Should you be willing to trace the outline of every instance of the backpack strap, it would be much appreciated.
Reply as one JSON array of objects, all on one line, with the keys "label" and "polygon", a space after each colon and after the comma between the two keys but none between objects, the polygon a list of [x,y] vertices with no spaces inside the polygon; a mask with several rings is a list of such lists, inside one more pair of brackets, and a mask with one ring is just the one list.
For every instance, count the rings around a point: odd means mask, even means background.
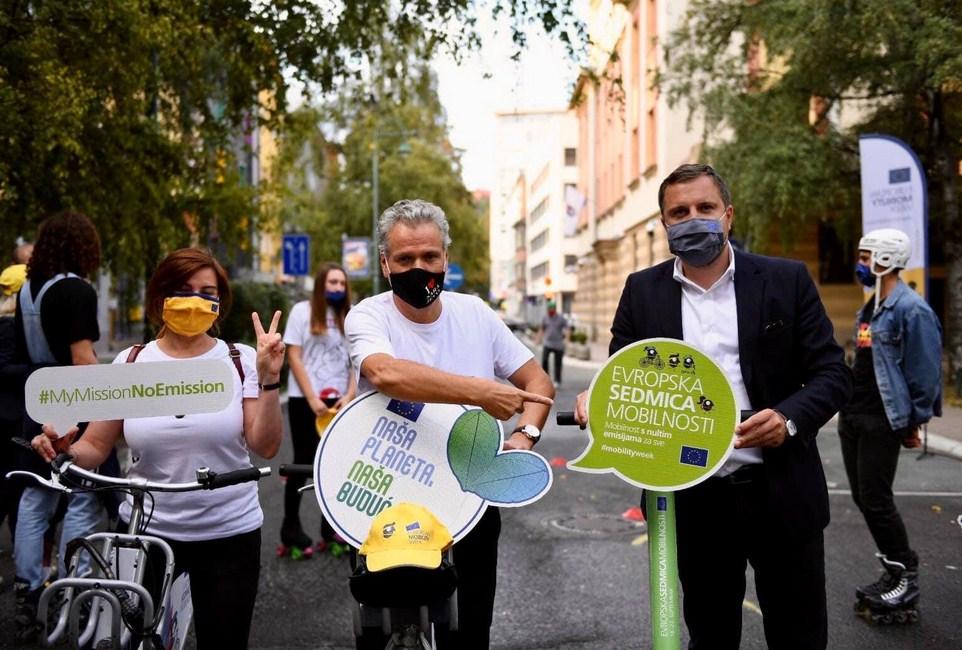
[{"label": "backpack strap", "polygon": [[245,380],[245,375],[241,361],[241,353],[232,342],[226,342],[229,349],[229,355],[239,375],[242,386]]},{"label": "backpack strap", "polygon": [[126,363],[133,363],[139,355],[141,351],[145,348],[145,344],[141,343],[139,344],[135,344],[131,349],[125,362]]},{"label": "backpack strap", "polygon": [[[226,342],[229,349],[229,355],[238,373],[242,384],[245,380],[246,376],[241,363],[241,353],[232,342]],[[128,363],[133,363],[146,345],[142,343],[140,344],[135,344],[131,349],[125,362]]]}]

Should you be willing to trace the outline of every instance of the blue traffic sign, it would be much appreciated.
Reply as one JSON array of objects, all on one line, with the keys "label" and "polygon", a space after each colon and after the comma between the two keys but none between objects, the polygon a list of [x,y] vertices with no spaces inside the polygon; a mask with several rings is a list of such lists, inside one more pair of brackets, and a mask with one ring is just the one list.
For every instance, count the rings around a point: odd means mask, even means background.
[{"label": "blue traffic sign", "polygon": [[463,285],[465,277],[463,271],[459,265],[454,263],[450,263],[445,278],[443,288],[448,291],[455,291]]},{"label": "blue traffic sign", "polygon": [[283,237],[283,273],[286,275],[296,276],[309,274],[310,258],[310,236],[305,234],[285,234]]}]

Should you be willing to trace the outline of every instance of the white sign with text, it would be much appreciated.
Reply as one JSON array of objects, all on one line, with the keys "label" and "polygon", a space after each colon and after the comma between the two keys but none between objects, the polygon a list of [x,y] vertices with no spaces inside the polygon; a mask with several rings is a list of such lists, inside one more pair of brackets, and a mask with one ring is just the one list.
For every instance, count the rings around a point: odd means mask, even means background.
[{"label": "white sign with text", "polygon": [[52,424],[61,437],[78,422],[217,412],[226,409],[233,399],[235,370],[221,360],[199,360],[171,361],[41,368],[30,374],[25,386],[25,404],[28,415],[36,422]]}]

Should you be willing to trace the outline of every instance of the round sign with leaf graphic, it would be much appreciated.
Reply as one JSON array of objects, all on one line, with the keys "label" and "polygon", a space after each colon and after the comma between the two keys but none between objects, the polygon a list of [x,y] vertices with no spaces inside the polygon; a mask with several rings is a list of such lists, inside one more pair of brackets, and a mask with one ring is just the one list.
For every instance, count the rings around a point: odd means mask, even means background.
[{"label": "round sign with leaf graphic", "polygon": [[372,391],[359,396],[336,415],[319,444],[314,464],[315,492],[325,517],[343,538],[356,547],[361,546],[375,516],[391,505],[406,501],[424,506],[443,522],[457,542],[473,528],[488,505],[515,507],[531,503],[547,492],[553,479],[550,468],[542,456],[530,451],[502,451],[503,437],[500,423],[482,410],[460,405],[400,401]]},{"label": "round sign with leaf graphic", "polygon": [[595,376],[589,389],[588,406],[590,444],[582,455],[568,464],[572,470],[596,473],[614,473],[624,480],[640,487],[658,491],[673,491],[692,486],[706,479],[719,469],[731,453],[738,414],[732,389],[723,371],[713,360],[695,347],[673,339],[648,339],[625,347],[610,358]]}]

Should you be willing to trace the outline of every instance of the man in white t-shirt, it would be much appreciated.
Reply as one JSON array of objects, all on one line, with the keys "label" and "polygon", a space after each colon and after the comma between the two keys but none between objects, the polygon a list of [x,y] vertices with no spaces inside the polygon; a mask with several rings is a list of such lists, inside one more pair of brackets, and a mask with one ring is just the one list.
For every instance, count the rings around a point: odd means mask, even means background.
[{"label": "man in white t-shirt", "polygon": [[[353,367],[359,370],[359,393],[372,388],[392,397],[409,401],[476,405],[501,421],[520,413],[517,425],[503,445],[507,449],[530,449],[539,438],[555,393],[550,379],[533,358],[532,354],[508,329],[485,303],[473,296],[442,291],[450,239],[447,219],[439,207],[421,200],[401,200],[383,212],[378,225],[380,264],[392,290],[361,301],[348,315],[345,326]],[[487,648],[496,583],[497,546],[501,523],[498,509],[489,507],[474,529],[454,547],[454,560],[459,573],[458,600],[459,635],[452,648]]]}]

